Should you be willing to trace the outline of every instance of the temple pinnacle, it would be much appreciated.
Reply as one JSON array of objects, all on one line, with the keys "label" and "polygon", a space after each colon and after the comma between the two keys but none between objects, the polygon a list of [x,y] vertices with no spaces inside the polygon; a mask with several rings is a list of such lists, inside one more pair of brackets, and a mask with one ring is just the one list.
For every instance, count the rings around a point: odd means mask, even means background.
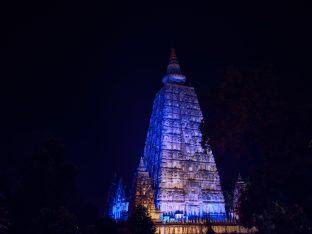
[{"label": "temple pinnacle", "polygon": [[174,60],[177,60],[176,53],[175,54],[175,50],[176,49],[172,48],[171,49],[170,62]]},{"label": "temple pinnacle", "polygon": [[143,171],[145,171],[146,168],[145,167],[144,161],[142,156],[140,159],[140,163],[138,169],[138,170]]},{"label": "temple pinnacle", "polygon": [[140,160],[140,164],[139,165],[140,167],[144,167],[143,157],[141,157]]},{"label": "temple pinnacle", "polygon": [[177,58],[174,47],[173,49],[172,47],[168,66],[167,67],[166,75],[163,78],[163,83],[185,83],[186,79],[184,75],[182,74],[180,66],[177,59]]}]

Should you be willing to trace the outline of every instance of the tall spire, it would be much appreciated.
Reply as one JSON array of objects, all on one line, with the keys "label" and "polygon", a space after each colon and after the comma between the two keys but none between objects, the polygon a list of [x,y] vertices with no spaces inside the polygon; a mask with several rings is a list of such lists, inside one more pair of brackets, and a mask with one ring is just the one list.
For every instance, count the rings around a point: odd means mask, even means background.
[{"label": "tall spire", "polygon": [[170,63],[175,63],[173,62],[178,63],[176,55],[175,48],[171,48]]},{"label": "tall spire", "polygon": [[143,157],[140,158],[140,163],[138,169],[140,171],[145,171],[146,169],[144,162]]},{"label": "tall spire", "polygon": [[163,83],[185,83],[186,79],[186,77],[182,74],[180,66],[177,59],[177,58],[174,47],[173,49],[172,47],[168,67],[167,65],[167,70],[166,74],[163,78]]}]

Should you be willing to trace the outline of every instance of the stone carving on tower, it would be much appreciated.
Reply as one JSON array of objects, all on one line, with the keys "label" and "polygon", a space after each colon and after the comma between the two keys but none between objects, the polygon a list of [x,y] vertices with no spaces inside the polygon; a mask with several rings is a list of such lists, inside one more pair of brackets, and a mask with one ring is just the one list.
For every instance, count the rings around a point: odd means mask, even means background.
[{"label": "stone carving on tower", "polygon": [[186,78],[182,73],[174,50],[172,50],[169,63],[166,74],[163,78],[164,87],[157,94],[154,101],[153,109],[144,150],[144,163],[151,180],[152,186],[155,191],[155,206],[161,213],[162,220],[183,219],[197,219],[202,218],[214,220],[224,220],[226,216],[223,193],[221,189],[219,176],[214,159],[214,157],[209,146],[207,152],[201,146],[202,135],[200,131],[200,124],[203,118],[199,103],[194,88],[186,85]]},{"label": "stone carving on tower", "polygon": [[132,187],[133,189],[130,207],[129,211],[131,215],[131,213],[134,209],[136,206],[141,205],[145,207],[147,209],[153,220],[159,220],[159,212],[156,210],[155,205],[155,191],[153,188],[151,179],[144,163],[143,158],[142,159],[141,157],[139,166],[136,173],[135,174],[133,183]]}]

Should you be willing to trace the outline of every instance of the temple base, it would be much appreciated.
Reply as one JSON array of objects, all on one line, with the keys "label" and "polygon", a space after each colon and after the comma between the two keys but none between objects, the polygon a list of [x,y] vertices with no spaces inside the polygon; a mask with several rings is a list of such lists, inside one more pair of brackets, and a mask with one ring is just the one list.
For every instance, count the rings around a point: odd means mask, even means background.
[{"label": "temple base", "polygon": [[257,228],[252,228],[250,229],[246,228],[234,223],[226,223],[228,222],[220,223],[215,223],[208,227],[206,223],[191,223],[193,222],[185,223],[162,223],[158,222],[160,223],[155,223],[156,225],[156,234],[206,234],[208,230],[208,228],[212,228],[212,230],[216,233],[248,233],[248,234],[257,232]]}]

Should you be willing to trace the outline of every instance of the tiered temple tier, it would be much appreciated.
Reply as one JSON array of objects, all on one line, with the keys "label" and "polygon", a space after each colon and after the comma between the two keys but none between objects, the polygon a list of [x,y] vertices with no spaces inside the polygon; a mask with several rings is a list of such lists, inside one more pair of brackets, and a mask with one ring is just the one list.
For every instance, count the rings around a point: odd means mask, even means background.
[{"label": "tiered temple tier", "polygon": [[164,214],[173,214],[180,213],[184,216],[196,216],[200,217],[220,213],[225,217],[224,199],[221,188],[218,172],[215,164],[214,157],[211,151],[205,152],[201,145],[202,135],[200,131],[200,127],[203,117],[194,88],[179,84],[166,83],[156,96],[155,100],[144,152],[144,159],[148,171],[156,191],[156,207]]}]

